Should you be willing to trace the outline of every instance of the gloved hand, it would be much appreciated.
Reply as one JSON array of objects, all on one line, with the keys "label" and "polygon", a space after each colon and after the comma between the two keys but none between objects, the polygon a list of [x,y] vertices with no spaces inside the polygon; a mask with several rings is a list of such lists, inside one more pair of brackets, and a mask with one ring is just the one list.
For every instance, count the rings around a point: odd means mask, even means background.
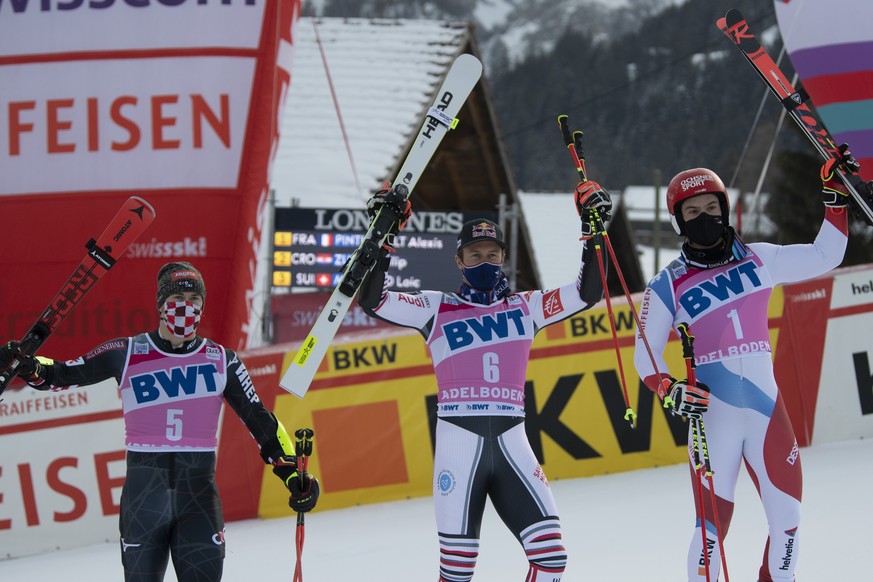
[{"label": "gloved hand", "polygon": [[582,222],[582,237],[590,237],[594,235],[598,226],[595,222],[592,210],[596,209],[601,222],[605,223],[611,218],[612,202],[609,193],[597,183],[589,180],[578,184],[575,193],[575,202],[576,208]]},{"label": "gloved hand", "polygon": [[822,195],[824,205],[827,207],[837,208],[846,206],[848,202],[848,190],[837,175],[836,170],[838,166],[842,166],[844,170],[851,174],[859,172],[860,164],[854,159],[845,142],[838,147],[839,155],[839,159],[835,158],[831,158],[825,162],[820,171],[820,175],[823,185]]},{"label": "gloved hand", "polygon": [[8,370],[16,358],[19,363],[15,371],[17,375],[27,380],[38,378],[40,370],[42,366],[34,356],[30,355],[24,355],[20,353],[20,341],[9,341],[0,348],[0,370]]},{"label": "gloved hand", "polygon": [[364,309],[375,310],[381,302],[383,293],[387,291],[386,282],[386,274],[390,266],[390,256],[389,249],[383,246],[379,257],[376,261],[375,266],[367,273],[362,282],[357,295],[358,303]]},{"label": "gloved hand", "polygon": [[304,513],[312,510],[316,505],[320,492],[318,480],[306,471],[299,472],[297,466],[297,458],[292,456],[282,456],[273,464],[273,472],[281,479],[290,492],[289,505],[295,512]]},{"label": "gloved hand", "polygon": [[672,401],[671,405],[673,414],[686,417],[687,418],[700,419],[707,410],[709,405],[710,389],[707,385],[699,381],[695,384],[689,384],[687,380],[678,380],[672,379],[669,389],[669,397]]},{"label": "gloved hand", "polygon": [[391,231],[395,234],[402,230],[411,215],[411,202],[405,198],[404,194],[398,191],[399,187],[394,189],[384,189],[377,192],[367,201],[367,213],[371,219],[375,217],[382,207],[388,205],[397,216],[398,220],[397,224]]}]

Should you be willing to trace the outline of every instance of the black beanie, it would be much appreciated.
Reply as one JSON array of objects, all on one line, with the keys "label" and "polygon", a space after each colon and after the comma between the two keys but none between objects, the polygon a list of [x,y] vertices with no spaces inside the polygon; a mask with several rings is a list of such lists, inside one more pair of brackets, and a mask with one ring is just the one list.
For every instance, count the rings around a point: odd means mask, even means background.
[{"label": "black beanie", "polygon": [[160,308],[171,294],[188,292],[198,293],[203,297],[205,303],[206,293],[205,284],[199,271],[190,262],[173,262],[163,265],[159,271],[157,281],[157,304]]}]

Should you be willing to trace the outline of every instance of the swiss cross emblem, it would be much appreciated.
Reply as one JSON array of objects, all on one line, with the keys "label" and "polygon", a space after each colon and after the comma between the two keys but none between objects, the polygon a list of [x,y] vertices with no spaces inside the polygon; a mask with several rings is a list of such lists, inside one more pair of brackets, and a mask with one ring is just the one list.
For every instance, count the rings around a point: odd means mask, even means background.
[{"label": "swiss cross emblem", "polygon": [[557,314],[561,313],[564,309],[560,299],[560,292],[559,288],[554,290],[545,292],[543,298],[543,314],[545,318],[549,318]]}]

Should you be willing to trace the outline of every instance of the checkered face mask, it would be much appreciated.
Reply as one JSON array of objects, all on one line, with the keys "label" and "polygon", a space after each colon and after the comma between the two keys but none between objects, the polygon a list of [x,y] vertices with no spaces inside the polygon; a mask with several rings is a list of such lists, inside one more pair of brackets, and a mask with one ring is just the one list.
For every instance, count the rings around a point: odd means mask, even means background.
[{"label": "checkered face mask", "polygon": [[181,338],[186,338],[193,335],[200,323],[202,311],[202,307],[189,301],[168,301],[164,304],[163,319],[171,333],[175,336]]}]

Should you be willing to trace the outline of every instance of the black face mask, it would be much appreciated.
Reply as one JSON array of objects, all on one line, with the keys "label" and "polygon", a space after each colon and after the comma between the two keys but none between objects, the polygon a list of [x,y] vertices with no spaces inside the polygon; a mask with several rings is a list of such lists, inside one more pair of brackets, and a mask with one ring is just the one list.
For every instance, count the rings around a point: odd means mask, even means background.
[{"label": "black face mask", "polygon": [[703,213],[689,221],[685,222],[684,228],[687,238],[691,241],[705,247],[711,246],[718,242],[723,236],[725,231],[725,225],[721,216],[712,215],[707,213]]}]

